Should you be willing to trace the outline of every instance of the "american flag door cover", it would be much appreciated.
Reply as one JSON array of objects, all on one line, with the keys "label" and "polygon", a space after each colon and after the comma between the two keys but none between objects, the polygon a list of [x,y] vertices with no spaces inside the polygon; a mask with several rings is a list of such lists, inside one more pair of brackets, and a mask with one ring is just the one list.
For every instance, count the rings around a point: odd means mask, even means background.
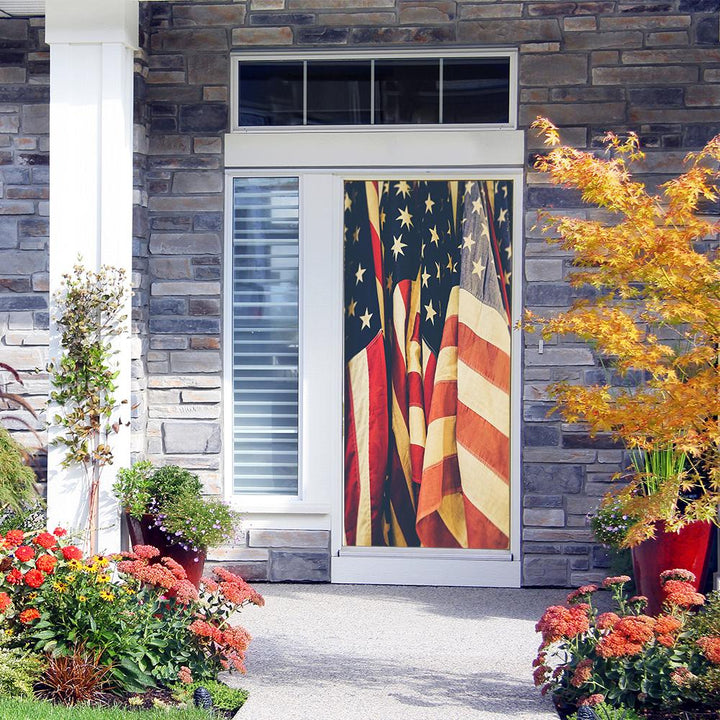
[{"label": "american flag door cover", "polygon": [[510,505],[510,372],[512,264],[512,180],[357,180],[344,182],[345,380],[345,444],[344,513],[345,545],[505,549],[509,548]]}]

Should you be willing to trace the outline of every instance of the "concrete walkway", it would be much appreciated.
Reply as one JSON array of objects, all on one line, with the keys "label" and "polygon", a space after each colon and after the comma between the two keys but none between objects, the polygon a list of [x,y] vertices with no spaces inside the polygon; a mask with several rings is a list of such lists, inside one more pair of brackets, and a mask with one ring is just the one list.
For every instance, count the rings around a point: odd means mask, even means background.
[{"label": "concrete walkway", "polygon": [[256,585],[266,600],[266,607],[245,609],[240,620],[254,637],[247,659],[248,676],[234,676],[231,683],[248,689],[251,697],[237,715],[240,720],[495,720],[514,718],[556,719],[550,703],[532,686],[531,665],[539,640],[533,626],[547,605],[564,602],[564,590],[528,590],[332,585]]}]

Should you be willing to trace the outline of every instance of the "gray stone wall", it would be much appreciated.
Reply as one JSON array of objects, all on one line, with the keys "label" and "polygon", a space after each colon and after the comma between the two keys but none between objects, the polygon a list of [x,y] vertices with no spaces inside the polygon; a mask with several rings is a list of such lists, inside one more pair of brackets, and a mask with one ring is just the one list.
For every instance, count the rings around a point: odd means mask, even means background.
[{"label": "gray stone wall", "polygon": [[[229,55],[242,49],[514,47],[519,49],[519,117],[522,130],[539,114],[547,115],[562,128],[564,140],[579,147],[595,147],[606,130],[637,131],[647,152],[645,179],[652,188],[680,169],[683,155],[720,131],[717,109],[720,96],[719,0],[553,2],[377,0],[199,0],[195,2],[149,2],[144,7],[142,50],[136,64],[135,272],[134,451],[158,461],[175,462],[200,472],[209,493],[221,493],[221,348],[223,209],[224,205],[223,136],[229,126]],[[529,336],[523,358],[523,563],[525,585],[572,585],[604,576],[605,554],[594,545],[585,520],[623,463],[623,452],[606,438],[590,439],[584,430],[547,415],[552,406],[545,393],[549,382],[559,379],[597,381],[602,373],[588,347],[568,340],[538,348],[537,338]],[[0,20],[0,350],[24,370],[42,364],[47,340],[47,253],[47,65],[39,21]],[[551,187],[530,168],[540,143],[528,132],[524,230],[524,306],[548,313],[570,304],[576,292],[566,282],[570,258],[544,242],[534,227],[537,209],[553,207],[592,217],[574,193]],[[235,549],[234,562],[255,562],[255,572],[274,579],[272,544],[254,546],[250,537],[248,548]],[[42,376],[30,379],[29,393],[39,398],[48,387]]]},{"label": "gray stone wall", "polygon": [[[222,135],[228,127],[229,55],[232,50],[379,47],[515,47],[519,49],[519,125],[524,130],[539,113],[549,117],[562,128],[564,140],[579,147],[595,147],[606,130],[637,131],[648,154],[645,179],[652,188],[681,168],[681,158],[720,130],[716,106],[720,97],[720,57],[717,0],[671,0],[667,2],[491,2],[392,0],[248,0],[244,2],[153,3],[147,93],[150,125],[149,188],[151,296],[150,303],[150,451],[209,471],[209,489],[217,488],[220,445],[216,421],[219,415],[222,210]],[[588,347],[568,340],[547,344],[540,353],[537,338],[529,336],[523,358],[523,568],[525,585],[571,585],[602,578],[608,561],[604,552],[593,544],[586,518],[623,464],[623,451],[606,438],[591,439],[582,428],[564,424],[556,415],[548,417],[547,383],[560,379],[596,381],[603,375]],[[535,228],[537,208],[555,207],[593,217],[574,193],[551,187],[530,168],[540,142],[527,133],[528,164],[524,202],[524,305],[542,313],[568,306],[577,293],[565,281],[569,268],[568,256],[545,243]]]},{"label": "gray stone wall", "polygon": [[[11,382],[7,389],[22,394],[39,413],[47,397],[48,381],[46,373],[29,374],[37,368],[44,369],[47,359],[48,331],[48,145],[49,53],[44,41],[44,22],[40,19],[0,19],[0,362],[14,367],[21,375],[24,387]],[[28,411],[0,408],[0,417],[21,417],[39,431],[39,440],[12,419],[3,421],[29,449],[36,449],[45,443],[41,419],[36,421]],[[10,380],[10,374],[0,371],[0,384]],[[39,474],[44,479],[44,463],[40,461]]]}]

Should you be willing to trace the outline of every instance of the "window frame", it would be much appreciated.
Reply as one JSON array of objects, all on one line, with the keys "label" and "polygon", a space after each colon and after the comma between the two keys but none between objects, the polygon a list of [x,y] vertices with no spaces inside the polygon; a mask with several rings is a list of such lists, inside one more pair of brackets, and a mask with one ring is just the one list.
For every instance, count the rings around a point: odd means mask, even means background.
[{"label": "window frame", "polygon": [[[393,50],[362,49],[350,51],[264,52],[231,53],[231,92],[231,133],[264,133],[341,131],[345,132],[395,130],[423,130],[454,131],[466,129],[506,129],[513,130],[517,128],[518,105],[518,50],[511,48],[503,48],[475,50],[465,48]],[[239,86],[238,71],[240,62],[301,62],[307,60],[376,60],[399,59],[417,60],[438,58],[457,59],[477,59],[504,58],[509,60],[509,102],[507,123],[391,124],[345,125],[312,125],[244,126],[239,124]]]}]

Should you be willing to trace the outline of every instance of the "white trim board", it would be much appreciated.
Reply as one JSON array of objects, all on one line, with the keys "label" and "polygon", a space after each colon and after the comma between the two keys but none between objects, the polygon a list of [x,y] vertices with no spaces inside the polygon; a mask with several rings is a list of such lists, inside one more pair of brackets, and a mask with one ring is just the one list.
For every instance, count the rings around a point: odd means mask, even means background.
[{"label": "white trim board", "polygon": [[342,555],[331,557],[331,583],[354,584],[363,583],[385,585],[398,585],[476,587],[521,587],[521,563],[517,561],[480,560],[472,557],[463,558],[460,554],[454,558],[446,557],[406,557],[401,559],[396,556],[380,557],[369,557]]},{"label": "white trim board", "polygon": [[453,130],[441,127],[431,130],[378,129],[368,130],[327,130],[306,132],[292,131],[255,131],[239,132],[225,135],[225,167],[248,169],[331,168],[337,167],[382,169],[387,168],[422,168],[424,172],[436,174],[444,168],[481,168],[485,170],[496,168],[522,167],[524,163],[524,132],[517,130]]}]

